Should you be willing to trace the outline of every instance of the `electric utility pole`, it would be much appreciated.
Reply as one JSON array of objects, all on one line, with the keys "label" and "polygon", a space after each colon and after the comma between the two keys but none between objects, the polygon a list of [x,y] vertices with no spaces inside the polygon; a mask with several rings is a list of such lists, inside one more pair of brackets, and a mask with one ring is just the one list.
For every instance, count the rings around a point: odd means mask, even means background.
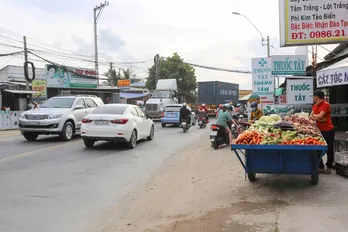
[{"label": "electric utility pole", "polygon": [[[28,69],[27,70],[27,73],[29,73],[28,66],[26,65],[28,61],[28,54],[27,47],[26,36],[23,36],[24,52],[24,68]],[[26,90],[30,90],[29,82],[26,78]]]},{"label": "electric utility pole", "polygon": [[108,1],[104,1],[106,2],[102,3],[98,6],[97,6],[93,9],[94,25],[94,37],[95,55],[95,69],[97,73],[97,82],[99,87],[99,77],[98,60],[98,50],[97,33],[97,25],[98,21],[100,18],[104,8],[109,5],[109,3]]},{"label": "electric utility pole", "polygon": [[158,82],[159,78],[159,58],[160,60],[159,54],[156,54],[154,58],[155,67],[156,77],[156,83]]}]

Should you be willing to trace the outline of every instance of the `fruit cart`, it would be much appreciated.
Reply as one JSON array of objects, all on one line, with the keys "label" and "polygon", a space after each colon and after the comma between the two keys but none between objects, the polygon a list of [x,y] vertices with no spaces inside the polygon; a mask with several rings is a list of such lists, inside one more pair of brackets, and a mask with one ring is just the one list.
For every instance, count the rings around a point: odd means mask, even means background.
[{"label": "fruit cart", "polygon": [[243,144],[233,144],[232,148],[246,172],[250,182],[255,181],[257,173],[276,174],[289,174],[310,175],[312,184],[316,185],[319,181],[318,172],[318,168],[320,160],[325,154],[327,150],[327,145],[269,145],[261,144],[263,145]]}]

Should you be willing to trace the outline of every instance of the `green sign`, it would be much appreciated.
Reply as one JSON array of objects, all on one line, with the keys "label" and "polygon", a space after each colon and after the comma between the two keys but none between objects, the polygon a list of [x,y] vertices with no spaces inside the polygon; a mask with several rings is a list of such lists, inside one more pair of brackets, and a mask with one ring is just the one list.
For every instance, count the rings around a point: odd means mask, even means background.
[{"label": "green sign", "polygon": [[272,75],[306,75],[306,64],[307,56],[305,55],[275,55],[277,56],[272,56]]}]

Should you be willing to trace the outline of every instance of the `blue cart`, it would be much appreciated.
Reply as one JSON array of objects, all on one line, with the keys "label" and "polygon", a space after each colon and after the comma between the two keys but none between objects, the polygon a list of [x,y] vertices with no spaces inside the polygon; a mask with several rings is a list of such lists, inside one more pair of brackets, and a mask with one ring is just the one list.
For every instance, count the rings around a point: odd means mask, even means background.
[{"label": "blue cart", "polygon": [[[248,176],[249,181],[254,181],[257,173],[278,174],[290,174],[311,175],[311,183],[316,185],[319,181],[318,172],[318,168],[320,160],[325,154],[327,150],[327,146],[321,145],[255,145],[233,144],[232,148],[246,172]],[[245,163],[242,158],[244,156]]]}]

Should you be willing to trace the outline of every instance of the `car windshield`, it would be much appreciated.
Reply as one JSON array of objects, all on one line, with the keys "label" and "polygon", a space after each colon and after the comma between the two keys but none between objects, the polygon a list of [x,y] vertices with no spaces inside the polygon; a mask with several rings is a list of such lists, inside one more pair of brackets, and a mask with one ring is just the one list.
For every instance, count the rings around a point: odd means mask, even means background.
[{"label": "car windshield", "polygon": [[60,98],[51,98],[44,102],[40,105],[40,108],[71,108],[74,102],[75,98],[62,98],[58,97]]},{"label": "car windshield", "polygon": [[181,106],[166,106],[164,110],[166,112],[180,112]]},{"label": "car windshield", "polygon": [[170,98],[170,91],[160,90],[154,90],[152,94],[152,98]]},{"label": "car windshield", "polygon": [[104,106],[100,106],[94,109],[90,114],[109,114],[122,115],[126,109],[128,107],[126,106],[108,105],[102,105]]}]

